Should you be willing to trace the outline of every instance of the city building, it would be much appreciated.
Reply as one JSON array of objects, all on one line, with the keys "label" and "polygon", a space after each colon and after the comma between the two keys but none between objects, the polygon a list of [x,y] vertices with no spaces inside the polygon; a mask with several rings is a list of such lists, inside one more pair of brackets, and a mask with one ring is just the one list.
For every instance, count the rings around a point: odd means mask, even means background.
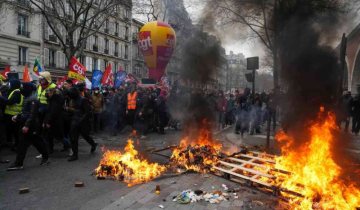
[{"label": "city building", "polygon": [[135,77],[140,78],[148,78],[148,69],[143,56],[138,45],[138,36],[141,29],[144,25],[145,23],[137,19],[133,19],[132,23],[132,72],[131,72]]},{"label": "city building", "polygon": [[233,51],[230,51],[230,54],[225,56],[228,62],[228,67],[226,83],[226,90],[229,91],[229,90],[232,92],[236,90],[243,89],[247,87],[251,87],[251,83],[247,82],[246,77],[245,79],[245,74],[250,72],[246,70],[246,62],[245,55],[241,53],[237,54],[234,54]]},{"label": "city building", "polygon": [[41,16],[37,14],[32,14],[27,0],[21,0],[17,1],[14,1],[14,4],[10,5],[2,3],[0,9],[0,71],[2,71],[5,67],[10,66],[11,72],[19,72],[19,78],[22,79],[22,73],[25,67],[25,66],[32,67],[35,58],[41,58],[42,50],[42,43]]},{"label": "city building", "polygon": [[[41,65],[43,70],[51,72],[55,81],[57,77],[62,77],[67,75],[69,62],[62,50],[60,42],[57,37],[47,23],[44,16],[30,12],[35,7],[27,0],[19,0],[10,5],[2,4],[0,19],[0,72],[7,66],[10,66],[12,72],[17,72],[22,80],[22,74],[25,64],[32,70],[35,58],[37,58]],[[133,57],[131,52],[133,44],[132,26],[131,3],[125,4],[123,5],[118,5],[114,12],[104,22],[96,33],[88,38],[82,54],[78,59],[87,68],[86,76],[90,79],[93,71],[96,69],[104,71],[106,66],[111,63],[113,74],[122,69],[128,73],[133,73],[134,71],[131,64]],[[64,40],[68,46],[69,40],[65,28],[61,28],[59,23],[59,30]],[[71,21],[73,17],[70,9],[66,9],[66,13],[61,17]],[[77,43],[79,36],[79,30],[74,32],[73,42]],[[95,29],[101,23],[98,19],[94,26]],[[93,5],[94,9],[102,2],[98,1]],[[70,8],[67,2],[66,8]]]}]

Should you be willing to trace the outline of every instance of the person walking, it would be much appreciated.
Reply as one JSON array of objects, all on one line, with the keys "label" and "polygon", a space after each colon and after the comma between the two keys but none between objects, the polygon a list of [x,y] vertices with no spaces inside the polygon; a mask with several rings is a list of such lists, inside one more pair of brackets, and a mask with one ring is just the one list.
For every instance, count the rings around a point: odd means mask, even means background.
[{"label": "person walking", "polygon": [[231,94],[229,94],[228,101],[226,109],[226,115],[225,120],[226,118],[225,124],[228,125],[232,125],[234,116],[233,111],[235,104],[234,96]]},{"label": "person walking", "polygon": [[119,97],[116,93],[115,95],[115,88],[113,87],[112,86],[109,90],[109,96],[107,100],[108,105],[109,103],[108,109],[109,115],[110,113],[111,129],[111,134],[112,136],[116,136],[117,134],[116,129],[117,131],[118,116],[119,106],[120,102]]},{"label": "person walking", "polygon": [[100,129],[100,125],[102,108],[104,100],[102,94],[100,94],[100,92],[99,87],[94,87],[94,92],[92,96],[93,117],[94,131],[94,132],[99,134],[101,133]]},{"label": "person walking", "polygon": [[25,159],[28,147],[33,144],[38,151],[42,155],[42,159],[39,165],[45,165],[49,163],[49,156],[45,146],[44,142],[38,132],[39,124],[37,119],[39,102],[36,97],[34,93],[36,89],[34,84],[30,83],[23,83],[23,86],[20,91],[23,96],[25,97],[23,101],[21,113],[13,116],[12,120],[19,122],[21,128],[19,145],[15,162],[11,166],[6,169],[9,170],[16,170],[23,169],[23,163]]},{"label": "person walking", "polygon": [[161,90],[160,94],[155,101],[156,103],[156,112],[158,116],[159,124],[159,133],[161,134],[165,134],[164,129],[164,128],[167,124],[168,120],[169,120],[167,114],[167,108],[166,104],[167,94],[166,90]]},{"label": "person walking", "polygon": [[46,138],[47,147],[49,151],[53,152],[54,143],[54,139],[59,140],[57,141],[62,142],[63,146],[64,149],[69,151],[70,156],[72,155],[72,151],[70,143],[68,140],[64,138],[64,125],[62,112],[63,106],[63,100],[59,90],[54,88],[55,89],[47,89],[46,97],[48,98],[49,109],[46,118],[45,118],[43,123],[44,135]]},{"label": "person walking", "polygon": [[90,123],[89,119],[91,114],[91,108],[88,100],[81,96],[79,90],[73,87],[69,89],[68,96],[69,94],[69,98],[73,100],[74,110],[74,114],[71,118],[71,123],[70,138],[73,154],[68,160],[69,162],[73,161],[78,160],[78,142],[80,135],[91,145],[91,153],[95,152],[97,145],[94,141],[90,134]]},{"label": "person walking", "polygon": [[219,91],[219,94],[217,100],[216,112],[217,116],[216,115],[217,121],[217,130],[223,129],[225,126],[225,116],[227,108],[227,104],[228,102],[223,93],[223,91]]},{"label": "person walking", "polygon": [[18,145],[19,140],[18,123],[14,122],[12,118],[22,112],[23,97],[20,92],[20,88],[21,84],[20,80],[16,79],[12,79],[11,81],[10,79],[10,90],[8,91],[9,95],[3,96],[0,97],[0,104],[6,105],[6,107],[4,113],[5,126],[6,130],[7,143],[11,144],[13,136],[15,138],[15,142],[12,148],[13,152],[14,150],[15,152]]}]

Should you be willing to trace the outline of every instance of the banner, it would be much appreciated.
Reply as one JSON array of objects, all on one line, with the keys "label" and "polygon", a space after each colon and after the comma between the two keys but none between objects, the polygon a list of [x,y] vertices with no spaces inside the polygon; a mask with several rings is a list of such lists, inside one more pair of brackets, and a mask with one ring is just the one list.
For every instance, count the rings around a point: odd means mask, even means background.
[{"label": "banner", "polygon": [[25,64],[25,67],[23,73],[23,82],[31,82],[32,80],[32,78],[29,71],[27,66]]},{"label": "banner", "polygon": [[10,68],[11,67],[7,66],[0,75],[0,79],[4,80],[8,78],[8,73],[10,73]]},{"label": "banner", "polygon": [[134,83],[139,84],[139,81],[135,78],[137,77],[135,77],[131,74],[130,74],[126,76],[124,81],[126,82],[124,83],[131,83],[136,82]]},{"label": "banner", "polygon": [[37,59],[38,58],[35,58],[34,67],[32,73],[38,76],[40,76],[40,74],[42,71],[41,67]]},{"label": "banner", "polygon": [[119,71],[118,73],[117,71],[115,82],[115,88],[117,88],[118,89],[122,84],[127,76],[127,73],[124,71]]},{"label": "banner", "polygon": [[70,65],[69,71],[68,78],[74,79],[82,81],[85,81],[85,76],[86,68],[74,57],[73,56]]},{"label": "banner", "polygon": [[93,73],[92,80],[92,88],[91,86],[92,90],[94,87],[98,87],[101,88],[101,82],[103,77],[103,73],[99,70],[95,70]]},{"label": "banner", "polygon": [[111,64],[109,64],[105,71],[104,75],[102,79],[102,82],[101,83],[105,85],[112,86],[114,86],[113,77]]}]

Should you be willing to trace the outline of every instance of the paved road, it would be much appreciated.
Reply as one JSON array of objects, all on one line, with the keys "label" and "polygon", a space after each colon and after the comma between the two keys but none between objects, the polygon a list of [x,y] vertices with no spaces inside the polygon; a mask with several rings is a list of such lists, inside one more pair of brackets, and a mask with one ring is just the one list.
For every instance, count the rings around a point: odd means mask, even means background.
[{"label": "paved road", "polygon": [[[98,165],[102,155],[100,147],[95,154],[90,154],[90,147],[85,141],[80,140],[79,160],[71,163],[67,162],[67,152],[60,152],[61,146],[58,142],[55,146],[55,153],[51,155],[49,165],[39,166],[39,160],[35,159],[37,152],[33,147],[29,148],[23,171],[6,171],[7,164],[0,165],[0,209],[13,210],[21,209],[34,210],[44,209],[65,210],[130,209],[159,209],[160,203],[167,209],[240,209],[267,209],[263,206],[259,206],[251,202],[253,199],[262,200],[270,197],[261,193],[251,194],[251,189],[246,189],[238,199],[216,205],[205,202],[180,205],[172,201],[173,196],[186,189],[201,189],[208,190],[221,189],[221,185],[227,181],[219,177],[203,178],[198,174],[190,174],[177,177],[158,180],[128,188],[125,183],[107,180],[103,181],[96,180],[92,173]],[[139,145],[135,145],[143,156],[153,162],[164,164],[168,163],[168,159],[145,152],[146,147],[162,148],[168,145],[177,144],[181,141],[181,131],[168,130],[166,135],[150,134],[148,140],[139,140]],[[116,137],[112,137],[105,135],[99,135],[95,136],[96,141],[105,146],[106,149],[122,150],[126,144],[127,135],[123,134]],[[16,158],[13,153],[5,149],[2,153],[4,159],[8,159],[12,162]],[[31,193],[19,195],[19,188],[29,188]],[[160,185],[162,190],[160,195],[154,194],[155,185]],[[80,188],[74,187],[74,182],[84,182],[86,187]],[[227,183],[234,187],[239,187],[239,184]],[[224,142],[227,146],[232,147],[232,143]],[[219,138],[224,138],[224,135],[218,134]],[[175,180],[178,184],[169,184]],[[170,151],[163,153],[170,155]],[[166,197],[166,202],[162,201]]]}]

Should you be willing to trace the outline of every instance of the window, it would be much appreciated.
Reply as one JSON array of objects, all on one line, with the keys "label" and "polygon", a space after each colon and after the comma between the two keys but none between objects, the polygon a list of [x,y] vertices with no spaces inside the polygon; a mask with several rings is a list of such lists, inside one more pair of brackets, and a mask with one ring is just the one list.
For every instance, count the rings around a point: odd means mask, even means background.
[{"label": "window", "polygon": [[127,27],[125,27],[125,38],[126,40],[129,33],[129,28]]},{"label": "window", "polygon": [[27,21],[27,16],[19,14],[18,19],[18,35],[20,35],[24,36],[29,37],[28,30],[27,32],[28,28]]},{"label": "window", "polygon": [[118,48],[119,50],[119,44],[117,43],[115,43],[114,55],[117,56],[119,56],[119,52],[118,54],[119,51]]},{"label": "window", "polygon": [[119,29],[119,23],[115,23],[115,35],[118,36],[119,36],[119,31],[118,33]]},{"label": "window", "polygon": [[81,64],[85,64],[86,57],[81,56],[79,60]]},{"label": "window", "polygon": [[24,47],[19,47],[19,65],[26,65],[28,61],[28,48]]},{"label": "window", "polygon": [[109,42],[110,44],[109,40],[106,39],[105,42],[105,52],[106,54],[109,53]]},{"label": "window", "polygon": [[94,59],[90,57],[86,57],[86,70],[92,72],[93,70],[93,63]]},{"label": "window", "polygon": [[105,33],[109,33],[110,25],[110,21],[107,19],[105,22]]},{"label": "window", "polygon": [[129,9],[125,9],[125,15],[124,13],[125,18],[129,18],[130,16],[130,10]]},{"label": "window", "polygon": [[53,50],[49,50],[49,66],[54,67],[55,67],[55,58],[56,54],[55,56],[56,52]]},{"label": "window", "polygon": [[125,58],[128,59],[128,47],[129,46],[125,45]]}]

